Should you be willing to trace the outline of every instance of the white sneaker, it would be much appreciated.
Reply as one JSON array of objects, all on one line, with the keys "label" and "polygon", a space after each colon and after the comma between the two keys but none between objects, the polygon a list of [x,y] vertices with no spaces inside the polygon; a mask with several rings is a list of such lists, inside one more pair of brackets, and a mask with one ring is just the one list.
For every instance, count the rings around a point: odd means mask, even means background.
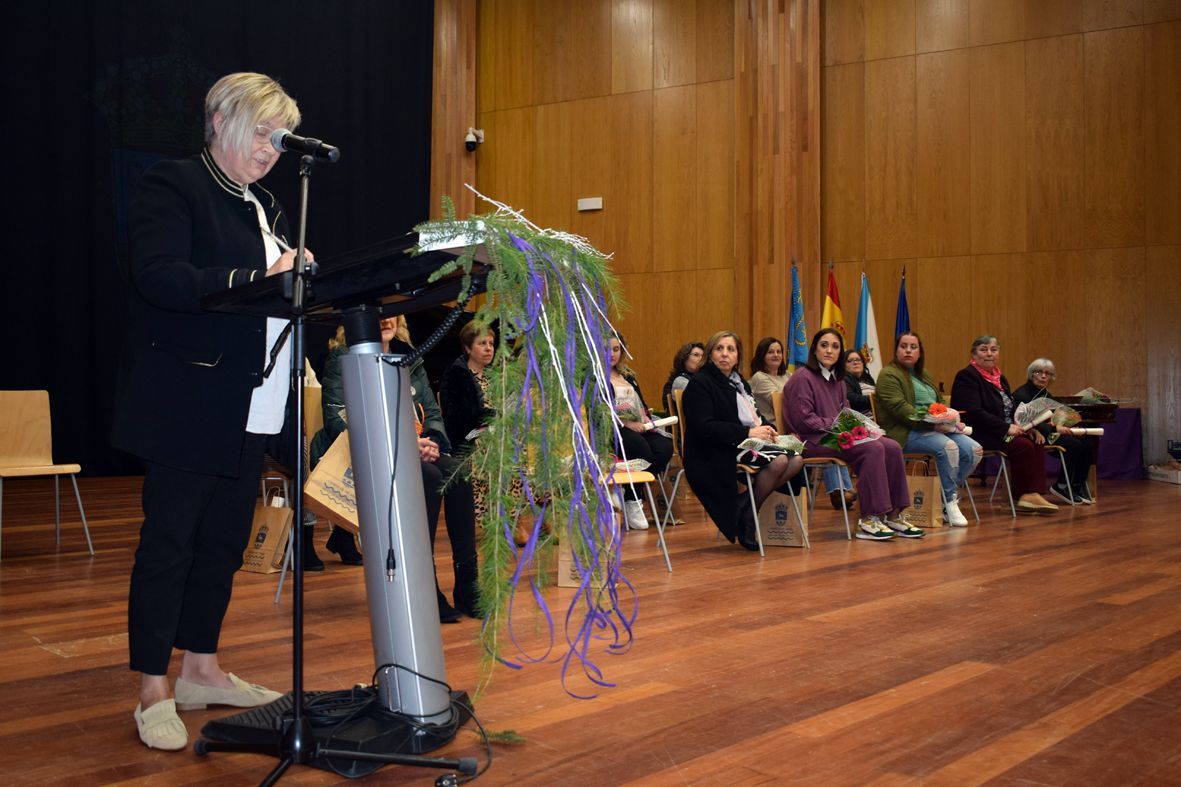
[{"label": "white sneaker", "polygon": [[628,529],[633,530],[645,530],[649,528],[649,524],[645,516],[642,505],[639,500],[626,500],[624,506],[625,519]]},{"label": "white sneaker", "polygon": [[946,523],[951,526],[960,527],[964,527],[968,525],[968,521],[959,508],[959,499],[957,495],[947,502],[944,507],[944,515]]}]

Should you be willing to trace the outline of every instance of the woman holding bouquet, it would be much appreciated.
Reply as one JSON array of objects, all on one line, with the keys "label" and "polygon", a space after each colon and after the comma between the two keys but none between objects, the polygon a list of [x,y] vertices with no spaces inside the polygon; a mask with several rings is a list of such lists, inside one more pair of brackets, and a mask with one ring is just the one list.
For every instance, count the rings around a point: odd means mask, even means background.
[{"label": "woman holding bouquet", "polygon": [[[682,414],[685,426],[684,467],[690,486],[721,533],[732,543],[736,540],[748,549],[759,550],[754,533],[754,518],[745,494],[738,495],[736,484],[738,445],[750,437],[774,444],[778,436],[775,428],[760,417],[749,386],[739,373],[743,345],[735,333],[723,331],[713,334],[705,348],[706,361],[701,370],[691,378],[682,396]],[[754,477],[752,490],[758,507],[773,491],[799,475],[803,465],[802,459],[789,450],[769,460]]]},{"label": "woman holding bouquet", "polygon": [[945,520],[951,526],[966,526],[969,522],[959,509],[957,490],[966,481],[981,459],[983,450],[979,443],[959,431],[957,414],[941,405],[934,379],[924,369],[925,358],[921,339],[916,332],[902,333],[897,338],[894,359],[880,373],[876,386],[877,412],[878,421],[889,437],[902,445],[905,452],[934,454],[943,494]]},{"label": "woman holding bouquet", "polygon": [[[650,428],[651,414],[642,396],[638,381],[624,359],[625,346],[623,337],[610,339],[610,354],[611,364],[610,377],[614,398],[615,412],[624,427],[619,430],[621,444],[617,448],[626,460],[643,459],[649,463],[648,471],[657,476],[665,470],[671,458],[673,449],[671,437],[662,430]],[[636,488],[629,484],[624,491],[624,512],[628,529],[641,530],[649,528]]]},{"label": "woman holding bouquet", "polygon": [[868,540],[887,540],[896,535],[908,538],[922,538],[924,533],[899,519],[897,515],[911,503],[901,448],[889,437],[846,439],[841,449],[832,448],[820,442],[831,434],[835,423],[849,405],[844,379],[846,370],[843,339],[835,329],[825,328],[813,337],[806,366],[793,374],[785,390],[786,413],[789,424],[806,443],[808,455],[838,457],[851,465],[856,476],[862,516],[858,523],[857,538]]},{"label": "woman holding bouquet", "polygon": [[[1087,487],[1087,480],[1093,460],[1091,448],[1084,440],[1071,434],[1069,427],[1046,422],[1035,428],[1045,437],[1065,449],[1063,468],[1056,483],[1050,489],[1050,493],[1066,502],[1071,502],[1072,494],[1074,501],[1089,505],[1094,504]],[[1048,384],[1056,378],[1056,371],[1053,362],[1046,358],[1036,358],[1027,369],[1027,382],[1012,394],[1017,405],[1044,398],[1054,399],[1048,389]],[[1066,475],[1068,471],[1071,482],[1067,487]]]},{"label": "woman holding bouquet", "polygon": [[971,360],[969,365],[957,373],[952,387],[951,406],[961,412],[964,422],[973,427],[973,437],[984,449],[1002,451],[1009,460],[1011,490],[1018,498],[1016,509],[1028,513],[1049,513],[1059,509],[1042,496],[1047,490],[1044,457],[1045,438],[1035,430],[1026,431],[1012,421],[1016,404],[1007,380],[999,368],[999,346],[994,336],[981,336],[974,340],[971,349]]}]

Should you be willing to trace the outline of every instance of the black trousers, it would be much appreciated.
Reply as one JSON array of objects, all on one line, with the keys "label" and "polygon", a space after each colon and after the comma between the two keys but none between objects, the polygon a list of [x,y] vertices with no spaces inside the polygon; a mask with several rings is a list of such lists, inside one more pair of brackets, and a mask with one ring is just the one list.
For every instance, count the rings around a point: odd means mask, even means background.
[{"label": "black trousers", "polygon": [[454,457],[442,453],[434,463],[420,461],[422,471],[427,520],[433,549],[440,509],[444,500],[446,504],[444,512],[446,527],[452,547],[453,562],[460,565],[475,564],[476,558],[475,516],[472,487],[467,479],[457,478],[444,490],[442,489],[459,463]]},{"label": "black trousers", "polygon": [[[1075,487],[1082,489],[1087,480],[1093,460],[1093,456],[1091,447],[1086,440],[1072,435],[1062,434],[1056,439],[1055,444],[1065,448],[1065,466]],[[1065,476],[1060,470],[1058,480],[1060,484],[1065,485]]]},{"label": "black trousers", "polygon": [[[628,460],[642,459],[651,463],[647,471],[657,476],[666,469],[673,453],[673,448],[671,439],[660,434],[653,430],[640,433],[621,426],[620,431],[623,450]],[[640,499],[640,491],[629,484],[624,487],[624,495],[627,500]]]},{"label": "black trousers", "polygon": [[173,648],[205,654],[217,652],[222,622],[230,599],[234,575],[240,567],[251,528],[259,486],[265,435],[246,434],[236,478],[191,473],[152,462],[147,463],[142,498],[144,518],[131,576],[128,612],[130,669],[152,675],[166,675]]}]

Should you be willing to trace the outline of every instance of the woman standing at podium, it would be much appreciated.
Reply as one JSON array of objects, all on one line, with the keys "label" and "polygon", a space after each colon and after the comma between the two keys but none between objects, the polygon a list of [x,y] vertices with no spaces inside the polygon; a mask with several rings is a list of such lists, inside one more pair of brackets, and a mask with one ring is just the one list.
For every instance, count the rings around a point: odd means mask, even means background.
[{"label": "woman standing at podium", "polygon": [[[289,234],[286,216],[273,195],[257,184],[281,155],[269,142],[275,128],[295,129],[301,119],[297,105],[274,80],[260,73],[235,73],[216,81],[205,99],[205,148],[197,157],[160,162],[143,175],[131,207],[131,263],[129,273],[129,332],[120,365],[112,445],[142,458],[146,468],[142,498],[144,518],[131,577],[128,620],[131,669],[140,673],[139,703],[134,714],[141,741],[152,749],[179,750],[187,745],[187,732],[176,711],[218,705],[249,707],[267,703],[282,696],[222,670],[217,653],[221,625],[250,532],[262,463],[264,436],[281,432],[290,380],[290,344],[284,344],[267,375],[273,348],[279,344],[284,321],[201,311],[202,296],[292,269],[294,252],[283,252],[275,239]],[[185,651],[172,699],[167,676],[173,648]]]}]

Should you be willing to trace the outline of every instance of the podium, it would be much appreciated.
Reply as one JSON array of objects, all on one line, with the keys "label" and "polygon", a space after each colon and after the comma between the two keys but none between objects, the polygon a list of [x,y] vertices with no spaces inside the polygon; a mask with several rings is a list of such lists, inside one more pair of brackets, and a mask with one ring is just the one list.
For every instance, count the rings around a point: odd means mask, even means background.
[{"label": "podium", "polygon": [[[475,772],[475,759],[445,760],[418,756],[448,743],[471,715],[465,692],[450,690],[446,675],[408,371],[402,368],[431,347],[460,315],[464,304],[458,305],[437,332],[421,344],[414,357],[382,355],[378,320],[456,300],[464,293],[461,269],[432,282],[429,277],[440,267],[462,255],[463,248],[439,249],[411,257],[418,236],[408,235],[361,248],[322,263],[320,274],[301,283],[292,271],[207,296],[201,304],[207,310],[292,320],[294,390],[299,446],[293,456],[303,453],[303,323],[307,319],[344,321],[349,351],[342,364],[355,487],[364,554],[364,572],[376,669],[374,691],[351,703],[338,692],[304,692],[302,676],[302,550],[296,544],[293,589],[293,691],[274,703],[206,724],[194,748],[199,755],[214,751],[273,753],[282,760],[269,783],[293,763],[308,764],[348,776],[362,776],[389,762]],[[478,249],[467,296],[485,290],[487,262]],[[295,498],[295,521],[302,522],[302,491]],[[292,294],[303,285],[302,307],[294,306]],[[301,461],[295,471],[296,486],[302,490],[303,470]]]}]

